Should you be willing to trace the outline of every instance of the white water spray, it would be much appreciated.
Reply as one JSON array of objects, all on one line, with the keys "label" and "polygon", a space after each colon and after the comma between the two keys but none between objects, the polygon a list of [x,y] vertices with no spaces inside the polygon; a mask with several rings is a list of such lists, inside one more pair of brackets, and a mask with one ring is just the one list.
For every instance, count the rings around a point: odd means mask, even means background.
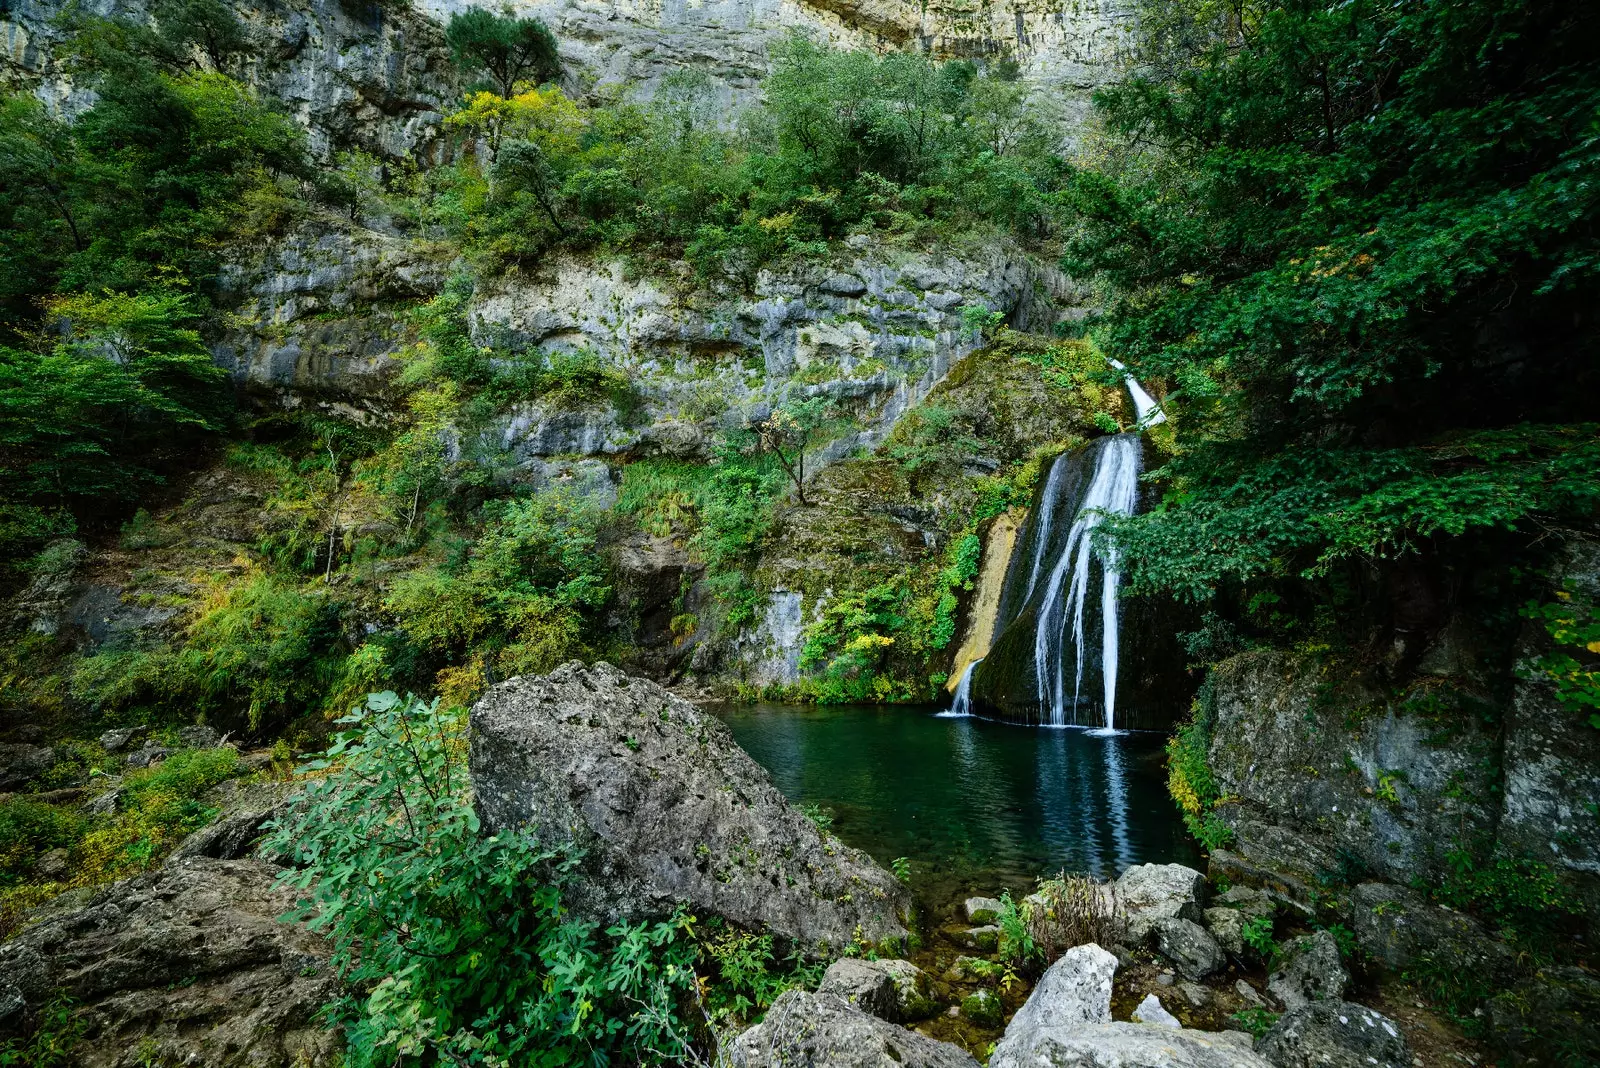
[{"label": "white water spray", "polygon": [[970,687],[973,671],[981,661],[981,658],[970,662],[962,673],[953,697],[951,708],[946,711],[938,713],[939,717],[967,717],[971,715]]}]

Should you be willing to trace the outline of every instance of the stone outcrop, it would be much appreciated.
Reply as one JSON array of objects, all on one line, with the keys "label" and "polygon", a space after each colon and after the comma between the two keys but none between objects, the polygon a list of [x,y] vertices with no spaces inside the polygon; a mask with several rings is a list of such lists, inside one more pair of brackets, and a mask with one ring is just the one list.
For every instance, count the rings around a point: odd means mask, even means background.
[{"label": "stone outcrop", "polygon": [[750,930],[770,931],[807,953],[842,949],[858,939],[874,944],[903,939],[907,932],[901,920],[911,902],[906,888],[864,854],[826,835],[784,799],[761,768],[737,746],[723,723],[654,683],[628,676],[606,663],[587,668],[573,661],[542,677],[517,677],[493,688],[472,708],[470,765],[480,816],[488,831],[527,827],[546,843],[569,842],[584,852],[585,906],[609,916],[663,914],[684,903],[700,916],[717,915]]},{"label": "stone outcrop", "polygon": [[293,905],[295,894],[271,887],[279,869],[262,861],[180,858],[153,872],[94,891],[76,904],[68,899],[0,948],[0,1004],[20,1004],[0,1025],[14,1028],[63,991],[77,1006],[86,1032],[73,1052],[82,1068],[121,1068],[135,1063],[200,1064],[222,1068],[311,1068],[343,1062],[335,1036],[321,1028],[316,1014],[335,991],[328,946],[318,937],[278,919]]},{"label": "stone outcrop", "polygon": [[1489,937],[1475,918],[1431,903],[1419,892],[1391,884],[1362,883],[1351,892],[1351,924],[1358,946],[1376,962],[1398,974],[1428,962],[1448,973],[1493,976],[1503,975],[1511,966],[1511,953],[1504,944]]},{"label": "stone outcrop", "polygon": [[963,1049],[887,1022],[865,1012],[833,994],[791,990],[780,996],[768,1010],[762,1023],[735,1038],[721,1054],[729,1068],[795,1068],[802,1065],[826,1065],[830,1068],[883,1068],[894,1064],[903,1068],[977,1068],[977,1061]]},{"label": "stone outcrop", "polygon": [[1135,945],[1141,944],[1154,935],[1156,925],[1160,920],[1177,919],[1199,922],[1204,918],[1202,906],[1206,889],[1205,878],[1200,872],[1180,864],[1145,864],[1128,867],[1115,883],[1115,896],[1127,915],[1129,941]]},{"label": "stone outcrop", "polygon": [[1292,1009],[1281,1017],[1256,1045],[1257,1052],[1279,1068],[1410,1068],[1413,1062],[1409,1047],[1398,1026],[1385,1016],[1358,1004],[1335,1000],[1319,1002]]},{"label": "stone outcrop", "polygon": [[891,1022],[903,1022],[921,1019],[932,1014],[937,1007],[932,997],[929,979],[924,972],[909,961],[895,959],[874,961],[847,958],[831,964],[816,992],[836,996],[872,1015]]},{"label": "stone outcrop", "polygon": [[1221,969],[1226,963],[1222,949],[1215,938],[1201,925],[1184,918],[1165,918],[1156,922],[1153,927],[1159,952],[1176,966],[1179,972],[1192,981],[1202,979]]}]

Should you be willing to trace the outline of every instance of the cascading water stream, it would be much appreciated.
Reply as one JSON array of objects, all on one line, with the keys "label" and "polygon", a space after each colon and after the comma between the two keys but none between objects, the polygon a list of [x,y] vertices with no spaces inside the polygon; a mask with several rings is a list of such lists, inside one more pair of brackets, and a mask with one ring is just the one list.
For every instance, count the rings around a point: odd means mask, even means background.
[{"label": "cascading water stream", "polygon": [[1075,709],[1081,696],[1085,659],[1084,608],[1090,585],[1090,560],[1097,557],[1101,566],[1101,669],[1105,731],[1114,731],[1119,632],[1117,591],[1120,581],[1115,549],[1097,552],[1091,536],[1106,514],[1131,515],[1136,505],[1142,448],[1137,433],[1117,435],[1100,443],[1093,474],[1062,549],[1048,573],[1035,621],[1034,664],[1042,722],[1064,727],[1075,718],[1068,715],[1065,643],[1071,641],[1074,657],[1071,707]]},{"label": "cascading water stream", "polygon": [[981,659],[970,662],[963,672],[952,699],[952,704],[949,710],[937,714],[946,717],[965,717],[971,715],[971,705],[970,690],[973,671],[981,661]]}]

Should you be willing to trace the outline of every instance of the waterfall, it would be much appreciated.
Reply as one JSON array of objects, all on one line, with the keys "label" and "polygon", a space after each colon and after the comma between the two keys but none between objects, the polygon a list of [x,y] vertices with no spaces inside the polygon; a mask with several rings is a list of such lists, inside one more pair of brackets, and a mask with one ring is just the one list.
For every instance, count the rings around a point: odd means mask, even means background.
[{"label": "waterfall", "polygon": [[937,715],[952,717],[965,717],[971,715],[971,707],[970,690],[973,671],[981,661],[981,659],[970,662],[962,673],[958,684],[954,692],[952,704],[949,710]]},{"label": "waterfall", "polygon": [[1089,593],[1091,556],[1100,562],[1101,654],[1104,730],[1114,731],[1119,629],[1118,587],[1121,580],[1114,547],[1097,553],[1091,535],[1106,513],[1129,515],[1135,510],[1141,464],[1140,437],[1132,433],[1101,439],[1090,484],[1078,508],[1064,546],[1049,573],[1035,619],[1034,662],[1041,721],[1060,726],[1069,724],[1067,697],[1065,641],[1072,641],[1073,669],[1071,707],[1075,709],[1081,696],[1085,662],[1084,608]]}]

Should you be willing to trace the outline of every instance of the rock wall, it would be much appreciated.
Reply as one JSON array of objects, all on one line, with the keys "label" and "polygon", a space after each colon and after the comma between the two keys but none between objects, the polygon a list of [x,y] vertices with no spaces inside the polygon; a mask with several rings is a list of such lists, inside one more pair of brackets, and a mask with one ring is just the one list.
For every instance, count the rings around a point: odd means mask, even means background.
[{"label": "rock wall", "polygon": [[[1539,624],[1528,623],[1504,658],[1461,618],[1449,623],[1423,656],[1414,682],[1398,693],[1351,679],[1348,670],[1318,654],[1260,651],[1241,654],[1213,670],[1209,762],[1236,842],[1216,855],[1222,865],[1279,885],[1301,901],[1310,901],[1329,880],[1350,881],[1367,873],[1395,883],[1435,885],[1450,872],[1449,852],[1465,850],[1536,860],[1557,872],[1594,927],[1600,899],[1600,836],[1593,814],[1600,806],[1600,735],[1583,714],[1560,706],[1549,683],[1519,668],[1550,646]],[[1565,548],[1550,578],[1554,587],[1600,599],[1600,546],[1576,540]]]}]

